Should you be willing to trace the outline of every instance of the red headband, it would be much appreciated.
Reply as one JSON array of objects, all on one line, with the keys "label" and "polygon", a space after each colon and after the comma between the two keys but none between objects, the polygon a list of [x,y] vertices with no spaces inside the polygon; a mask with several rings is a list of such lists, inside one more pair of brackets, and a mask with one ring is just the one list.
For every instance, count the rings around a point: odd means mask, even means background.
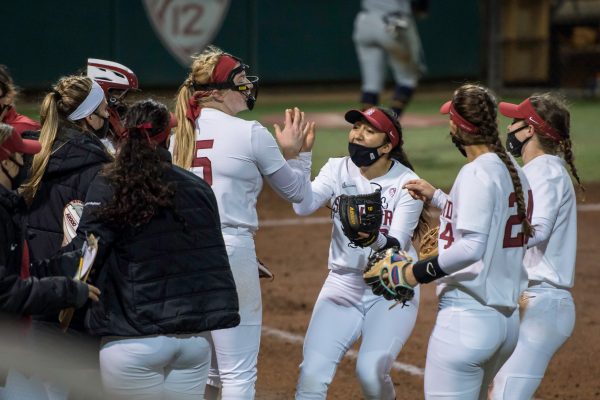
[{"label": "red headband", "polygon": [[521,119],[525,121],[528,125],[532,125],[539,132],[544,134],[555,141],[559,141],[569,136],[568,132],[564,134],[562,134],[557,130],[551,126],[538,115],[528,97],[518,105],[504,102],[499,103],[499,109],[500,113],[510,118]]},{"label": "red headband", "polygon": [[240,62],[234,58],[230,55],[224,54],[219,59],[214,69],[212,74],[210,83],[223,83],[228,81],[229,76],[231,72]]},{"label": "red headband", "polygon": [[[134,127],[145,132],[146,137],[149,142],[153,142],[157,144],[163,143],[167,138],[171,131],[171,129],[177,126],[177,121],[175,117],[171,112],[169,122],[166,128],[162,131],[153,136],[149,136],[149,132],[153,127],[151,122],[146,122],[141,124]],[[126,131],[124,135],[125,137],[129,137],[129,131]]]},{"label": "red headband", "polygon": [[454,122],[460,129],[468,133],[473,134],[477,133],[479,130],[479,128],[461,116],[455,108],[451,100],[443,104],[440,109],[440,113],[445,114],[450,114],[450,120]]},{"label": "red headband", "polygon": [[347,122],[354,123],[359,121],[362,119],[366,120],[370,124],[378,130],[385,133],[389,139],[393,147],[396,147],[401,141],[401,136],[393,123],[385,113],[376,107],[372,107],[364,111],[354,110],[349,111],[344,115]]}]

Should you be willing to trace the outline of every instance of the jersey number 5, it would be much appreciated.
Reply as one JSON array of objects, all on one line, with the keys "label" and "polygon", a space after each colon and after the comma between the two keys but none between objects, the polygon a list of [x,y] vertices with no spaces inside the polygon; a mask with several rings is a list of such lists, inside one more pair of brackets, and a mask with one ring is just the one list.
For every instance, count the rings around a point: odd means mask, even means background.
[{"label": "jersey number 5", "polygon": [[[522,223],[522,218],[515,214],[509,217],[506,224],[503,243],[503,248],[521,247],[528,242],[529,237],[525,237],[524,233],[521,230],[516,236],[512,237],[513,227]],[[533,209],[533,200],[532,191],[528,190],[528,201],[526,213],[527,220],[531,221]],[[516,196],[515,192],[512,192],[509,197],[509,207],[513,207],[516,203]]]},{"label": "jersey number 5", "polygon": [[195,150],[195,157],[192,162],[192,167],[203,167],[203,179],[210,185],[212,185],[212,165],[210,159],[207,157],[198,157],[199,150],[205,149],[209,149],[213,148],[214,140],[200,140],[196,141]]}]

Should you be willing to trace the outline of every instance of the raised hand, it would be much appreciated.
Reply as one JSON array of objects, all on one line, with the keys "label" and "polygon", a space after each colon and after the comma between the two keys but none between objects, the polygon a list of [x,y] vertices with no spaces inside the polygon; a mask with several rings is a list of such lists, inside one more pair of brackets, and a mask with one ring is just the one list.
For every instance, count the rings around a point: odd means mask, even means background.
[{"label": "raised hand", "polygon": [[312,149],[314,142],[316,133],[315,126],[315,122],[306,122],[305,124],[304,131],[305,137],[303,145],[301,149],[300,148],[300,152],[310,152]]},{"label": "raised hand", "polygon": [[410,180],[403,185],[403,189],[407,189],[410,195],[415,199],[420,200],[424,202],[430,202],[436,190],[436,188],[426,181],[422,179],[418,179],[414,180]]},{"label": "raised hand", "polygon": [[276,139],[281,149],[283,155],[286,160],[297,157],[304,145],[305,139],[308,132],[305,131],[304,112],[301,112],[299,108],[295,107],[294,109],[286,109],[285,114],[285,124],[283,130],[278,124],[274,124],[275,134]]}]

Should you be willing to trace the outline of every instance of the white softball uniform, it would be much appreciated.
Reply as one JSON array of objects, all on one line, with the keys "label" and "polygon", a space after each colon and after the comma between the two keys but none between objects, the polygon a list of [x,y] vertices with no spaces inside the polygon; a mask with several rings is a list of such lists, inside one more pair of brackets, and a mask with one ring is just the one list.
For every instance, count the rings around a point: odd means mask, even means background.
[{"label": "white softball uniform", "polygon": [[209,375],[209,385],[222,386],[221,399],[253,399],[255,394],[256,366],[260,340],[260,328],[262,321],[262,310],[261,295],[253,236],[258,227],[256,204],[265,177],[278,193],[289,201],[300,201],[310,182],[310,153],[305,153],[303,161],[295,160],[285,161],[273,136],[258,121],[247,121],[211,108],[203,108],[195,123],[196,149],[191,170],[210,184],[216,196],[223,234],[238,295],[241,321],[239,327],[211,332],[216,362],[224,369],[220,372],[213,363]]},{"label": "white softball uniform", "polygon": [[415,297],[405,308],[399,306],[389,309],[395,303],[373,294],[362,278],[362,272],[367,263],[371,249],[349,247],[349,241],[343,233],[335,198],[342,194],[352,195],[369,193],[381,187],[384,213],[382,225],[380,230],[398,239],[403,249],[416,259],[417,255],[411,241],[413,231],[416,227],[423,206],[422,202],[413,199],[402,187],[407,180],[419,178],[416,174],[395,160],[386,175],[368,181],[349,157],[329,159],[311,185],[311,189],[305,194],[303,202],[294,205],[294,210],[300,215],[308,215],[328,202],[332,210],[333,224],[328,266],[330,271],[315,305],[304,343],[303,356],[295,399],[325,399],[340,360],[352,345],[362,336],[356,369],[365,399],[395,399],[394,387],[389,374],[392,364],[412,331],[417,315],[419,299],[419,287],[415,287]]},{"label": "white softball uniform", "polygon": [[561,158],[551,155],[543,155],[535,158],[526,164],[523,169],[531,185],[535,204],[532,221],[537,231],[525,255],[524,262],[529,278],[529,288],[523,292],[521,306],[521,323],[518,343],[514,352],[495,378],[491,398],[496,399],[531,399],[543,378],[545,371],[552,356],[572,334],[575,321],[575,308],[571,294],[567,289],[573,287],[575,264],[577,234],[576,197],[572,182]]},{"label": "white softball uniform", "polygon": [[[438,242],[440,257],[466,234],[475,233],[487,238],[483,255],[481,259],[437,281],[437,292],[440,298],[439,312],[429,342],[425,374],[425,399],[486,399],[487,387],[500,367],[510,355],[517,343],[519,319],[516,311],[519,294],[526,283],[526,276],[522,261],[525,249],[525,241],[517,214],[513,184],[507,169],[496,153],[485,153],[461,168],[448,197],[435,200],[434,205],[441,207],[439,238]],[[516,166],[524,192],[525,203],[531,207],[528,182],[520,167]]]},{"label": "white softball uniform", "polygon": [[209,333],[173,335],[155,335],[135,338],[107,337],[102,338],[100,354],[100,365],[103,384],[110,397],[116,399],[153,400],[172,399],[189,400],[203,398],[210,362],[211,351],[208,339]]},{"label": "white softball uniform", "polygon": [[[362,11],[358,13],[355,20],[353,37],[363,78],[362,92],[370,92],[379,93],[383,89],[386,75],[386,59],[392,69],[394,80],[398,85],[416,88],[418,79],[424,68],[421,44],[411,10],[409,0],[362,0]],[[400,13],[405,16],[407,26],[396,35],[385,28],[384,16],[393,13]]]}]

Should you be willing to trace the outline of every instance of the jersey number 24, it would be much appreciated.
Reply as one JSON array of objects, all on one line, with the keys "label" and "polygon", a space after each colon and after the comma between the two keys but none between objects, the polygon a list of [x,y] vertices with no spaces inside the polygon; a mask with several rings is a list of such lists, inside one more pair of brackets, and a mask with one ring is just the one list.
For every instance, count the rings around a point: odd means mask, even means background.
[{"label": "jersey number 24", "polygon": [[[516,225],[521,225],[522,219],[517,213],[509,216],[505,226],[503,242],[503,248],[521,247],[528,242],[529,237],[525,237],[524,233],[521,231],[514,236],[512,236],[513,228]],[[453,235],[452,224],[448,223],[443,231],[439,235],[439,239],[446,241],[444,248],[445,249],[449,248],[455,240]],[[527,220],[531,221],[533,209],[533,200],[532,191],[528,190],[528,201],[526,213]],[[513,191],[509,196],[508,202],[510,208],[514,207],[516,203],[516,195]]]}]

